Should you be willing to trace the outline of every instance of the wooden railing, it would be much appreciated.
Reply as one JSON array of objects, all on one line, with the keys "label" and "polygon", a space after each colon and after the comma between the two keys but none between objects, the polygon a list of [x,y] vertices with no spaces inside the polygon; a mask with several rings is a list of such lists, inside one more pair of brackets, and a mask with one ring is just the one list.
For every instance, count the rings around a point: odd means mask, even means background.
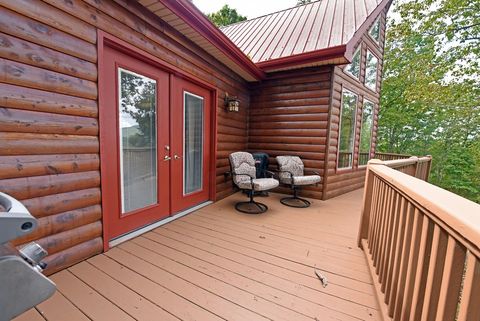
[{"label": "wooden railing", "polygon": [[[413,172],[410,157],[400,166],[401,161],[383,162],[375,159],[368,163],[364,198],[358,242],[366,254],[382,311],[385,320],[433,320],[450,321],[480,320],[480,205],[407,174]],[[417,159],[416,176],[428,176],[423,168],[419,170],[420,159]]]},{"label": "wooden railing", "polygon": [[379,159],[383,161],[395,160],[402,159],[406,159],[411,157],[412,155],[401,154],[391,153],[384,153],[376,152],[374,157],[375,159]]}]

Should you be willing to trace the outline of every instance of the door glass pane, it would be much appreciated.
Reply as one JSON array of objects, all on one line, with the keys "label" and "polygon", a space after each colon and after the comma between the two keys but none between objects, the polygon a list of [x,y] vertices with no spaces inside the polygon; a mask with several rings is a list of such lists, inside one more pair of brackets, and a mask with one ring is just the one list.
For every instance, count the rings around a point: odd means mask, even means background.
[{"label": "door glass pane", "polygon": [[121,185],[122,213],[130,212],[157,203],[157,152],[156,143],[157,139],[156,124],[156,80],[119,68],[119,109]]},{"label": "door glass pane", "polygon": [[203,98],[186,92],[184,94],[184,194],[189,194],[202,189],[203,169],[203,117],[204,103]]},{"label": "door glass pane", "polygon": [[340,127],[340,132],[338,168],[347,168],[352,167],[353,163],[354,141],[355,134],[356,110],[358,96],[346,90],[343,91],[342,99]]},{"label": "door glass pane", "polygon": [[372,136],[373,118],[374,104],[366,99],[363,104],[362,119],[362,123],[360,139],[360,146],[359,165],[366,165],[370,158],[371,142]]}]

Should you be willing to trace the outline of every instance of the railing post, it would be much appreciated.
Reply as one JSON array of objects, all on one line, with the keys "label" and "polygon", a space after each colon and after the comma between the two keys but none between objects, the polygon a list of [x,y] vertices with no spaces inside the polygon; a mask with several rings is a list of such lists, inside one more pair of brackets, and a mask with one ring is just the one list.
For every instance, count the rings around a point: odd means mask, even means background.
[{"label": "railing post", "polygon": [[410,173],[407,173],[410,175],[414,177],[418,178],[417,176],[417,172],[419,160],[418,157],[414,156],[410,157],[409,159],[415,160],[415,162],[413,166],[413,168]]},{"label": "railing post", "polygon": [[378,159],[373,159],[368,162],[367,167],[365,183],[363,200],[361,213],[361,217],[358,236],[357,243],[360,248],[362,248],[362,239],[366,239],[368,235],[370,216],[372,203],[374,174],[370,168],[375,165],[381,165],[385,163]]},{"label": "railing post", "polygon": [[427,183],[428,182],[430,174],[432,161],[432,156],[430,155],[425,156],[429,158],[429,162],[428,160],[425,176],[424,179]]}]

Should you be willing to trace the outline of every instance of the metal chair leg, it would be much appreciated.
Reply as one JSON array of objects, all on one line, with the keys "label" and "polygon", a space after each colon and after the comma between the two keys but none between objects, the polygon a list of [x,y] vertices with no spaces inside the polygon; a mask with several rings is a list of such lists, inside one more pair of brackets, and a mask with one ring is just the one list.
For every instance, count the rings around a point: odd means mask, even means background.
[{"label": "metal chair leg", "polygon": [[280,201],[282,204],[290,207],[299,208],[306,208],[308,207],[312,204],[307,200],[298,196],[298,190],[296,186],[292,186],[293,192],[293,196],[282,198]]}]

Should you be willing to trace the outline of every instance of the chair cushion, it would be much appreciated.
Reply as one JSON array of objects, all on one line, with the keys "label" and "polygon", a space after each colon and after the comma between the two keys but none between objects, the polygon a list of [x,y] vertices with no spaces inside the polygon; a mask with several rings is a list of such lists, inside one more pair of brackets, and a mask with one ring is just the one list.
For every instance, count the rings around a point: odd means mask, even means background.
[{"label": "chair cushion", "polygon": [[250,186],[250,177],[256,178],[256,174],[255,161],[251,153],[243,152],[236,152],[229,155],[229,159],[231,164],[232,170],[235,174],[245,174],[243,175],[233,175],[233,180],[236,185],[241,188],[240,184],[244,183],[248,183]]},{"label": "chair cushion", "polygon": [[291,184],[291,174],[296,177],[304,176],[304,166],[302,160],[297,156],[277,156],[276,158],[280,173],[279,174],[280,181],[285,184]]},{"label": "chair cushion", "polygon": [[318,175],[309,175],[305,176],[294,176],[294,184],[299,186],[306,185],[311,185],[319,183],[321,181],[321,177]]},{"label": "chair cushion", "polygon": [[[272,189],[278,187],[279,183],[278,180],[271,178],[260,178],[258,179],[254,179],[253,182],[253,190],[258,191],[264,191]],[[238,188],[245,189],[252,189],[252,185],[251,185],[250,181],[243,181],[238,184]]]}]

